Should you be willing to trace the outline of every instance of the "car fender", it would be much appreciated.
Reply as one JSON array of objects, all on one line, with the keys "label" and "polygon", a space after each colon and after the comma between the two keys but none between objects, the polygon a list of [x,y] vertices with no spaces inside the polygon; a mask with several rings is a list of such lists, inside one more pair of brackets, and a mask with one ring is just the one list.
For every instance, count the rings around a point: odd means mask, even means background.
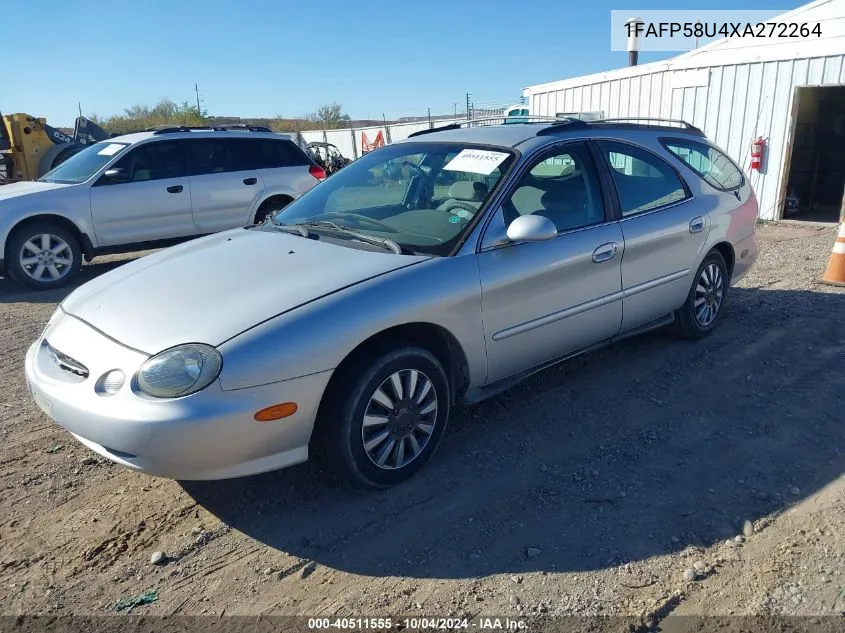
[{"label": "car fender", "polygon": [[270,186],[261,191],[259,195],[254,199],[250,209],[250,215],[253,216],[263,203],[272,197],[281,195],[289,197],[294,200],[301,195],[300,193],[287,186]]},{"label": "car fender", "polygon": [[250,218],[255,217],[255,214],[267,200],[275,196],[286,196],[292,200],[295,200],[305,192],[296,190],[287,185],[285,186],[275,186],[265,187],[255,198],[250,206],[249,213]]},{"label": "car fender", "polygon": [[[90,200],[87,189],[81,192],[79,198],[84,198],[85,212],[81,213],[79,208],[74,208],[70,205],[53,199],[40,202],[35,195],[31,202],[22,203],[17,201],[15,205],[0,205],[0,244],[3,250],[0,254],[5,250],[5,245],[11,232],[23,222],[43,216],[57,216],[71,223],[83,237],[83,242],[87,239],[90,245],[96,247],[96,239],[92,225],[90,211]],[[71,195],[70,200],[77,199],[77,195]],[[81,247],[86,248],[84,242]],[[44,220],[49,221],[49,217]]]},{"label": "car fender", "polygon": [[230,390],[278,382],[334,369],[355,349],[370,338],[394,327],[416,323],[431,324],[445,329],[459,342],[467,361],[470,387],[483,384],[488,372],[481,311],[481,294],[478,268],[475,255],[455,257],[433,258],[408,267],[396,270],[335,292],[259,324],[219,345],[224,361],[220,378],[223,389]]}]

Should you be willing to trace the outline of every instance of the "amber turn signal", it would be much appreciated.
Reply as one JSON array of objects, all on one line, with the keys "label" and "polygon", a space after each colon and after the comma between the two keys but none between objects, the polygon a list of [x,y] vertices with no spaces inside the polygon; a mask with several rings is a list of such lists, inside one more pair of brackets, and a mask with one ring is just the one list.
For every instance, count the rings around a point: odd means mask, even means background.
[{"label": "amber turn signal", "polygon": [[254,416],[254,420],[261,422],[268,422],[278,420],[292,415],[297,411],[297,407],[296,403],[290,402],[285,402],[287,403],[276,404],[258,411]]}]

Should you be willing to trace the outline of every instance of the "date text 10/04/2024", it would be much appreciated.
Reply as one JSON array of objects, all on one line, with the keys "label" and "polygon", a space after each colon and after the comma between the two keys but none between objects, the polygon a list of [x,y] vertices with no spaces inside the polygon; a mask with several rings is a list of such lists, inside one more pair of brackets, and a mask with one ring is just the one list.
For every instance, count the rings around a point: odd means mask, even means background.
[{"label": "date text 10/04/2024", "polygon": [[380,630],[401,629],[407,631],[414,631],[433,630],[437,631],[456,630],[486,630],[521,631],[527,629],[527,623],[522,620],[509,618],[481,617],[471,620],[464,618],[437,618],[411,617],[398,619],[388,618],[309,618],[307,622],[308,629],[317,630]]}]

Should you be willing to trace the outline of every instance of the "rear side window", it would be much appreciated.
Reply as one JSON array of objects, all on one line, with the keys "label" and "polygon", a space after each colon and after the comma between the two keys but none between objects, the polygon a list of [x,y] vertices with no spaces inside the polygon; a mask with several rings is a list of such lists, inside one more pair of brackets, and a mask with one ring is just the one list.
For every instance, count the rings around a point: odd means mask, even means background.
[{"label": "rear side window", "polygon": [[249,143],[247,139],[187,139],[187,144],[191,167],[191,175],[196,176],[210,174],[244,171],[252,169]]},{"label": "rear side window", "polygon": [[662,139],[664,147],[686,164],[704,180],[714,188],[724,191],[730,191],[740,188],[744,183],[744,178],[741,171],[725,154],[713,147],[693,140],[681,139]]},{"label": "rear side window", "polygon": [[259,169],[276,168],[295,166],[304,166],[308,164],[308,158],[289,140],[251,139],[247,141],[249,145],[254,167]]},{"label": "rear side window", "polygon": [[689,197],[686,187],[677,172],[665,161],[651,153],[631,145],[608,141],[600,141],[596,143],[610,170],[619,198],[623,217],[655,209],[682,201]]}]

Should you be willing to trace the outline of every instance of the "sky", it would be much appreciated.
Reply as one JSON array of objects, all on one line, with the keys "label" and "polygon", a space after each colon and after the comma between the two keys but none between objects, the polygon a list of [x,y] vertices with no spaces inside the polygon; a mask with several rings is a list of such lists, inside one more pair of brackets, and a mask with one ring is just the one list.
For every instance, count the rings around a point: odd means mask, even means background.
[{"label": "sky", "polygon": [[[273,0],[153,0],[122,2],[95,0],[39,0],[39,36],[23,23],[4,32],[4,61],[0,68],[0,111],[45,117],[54,126],[72,126],[80,102],[85,115],[111,116],[135,104],[153,105],[162,98],[196,103],[194,85],[198,85],[202,107],[212,115],[250,117],[301,116],[337,100],[353,118],[395,118],[464,110],[467,92],[476,104],[518,102],[524,87],[625,66],[628,53],[610,51],[610,10],[629,10],[632,16],[647,10],[678,8],[677,0],[586,0],[533,0],[521,3],[510,0],[346,0],[299,1]],[[707,0],[684,8],[771,10],[773,16],[805,3],[794,0],[716,0]],[[643,53],[640,64],[667,58],[676,53]]]}]

